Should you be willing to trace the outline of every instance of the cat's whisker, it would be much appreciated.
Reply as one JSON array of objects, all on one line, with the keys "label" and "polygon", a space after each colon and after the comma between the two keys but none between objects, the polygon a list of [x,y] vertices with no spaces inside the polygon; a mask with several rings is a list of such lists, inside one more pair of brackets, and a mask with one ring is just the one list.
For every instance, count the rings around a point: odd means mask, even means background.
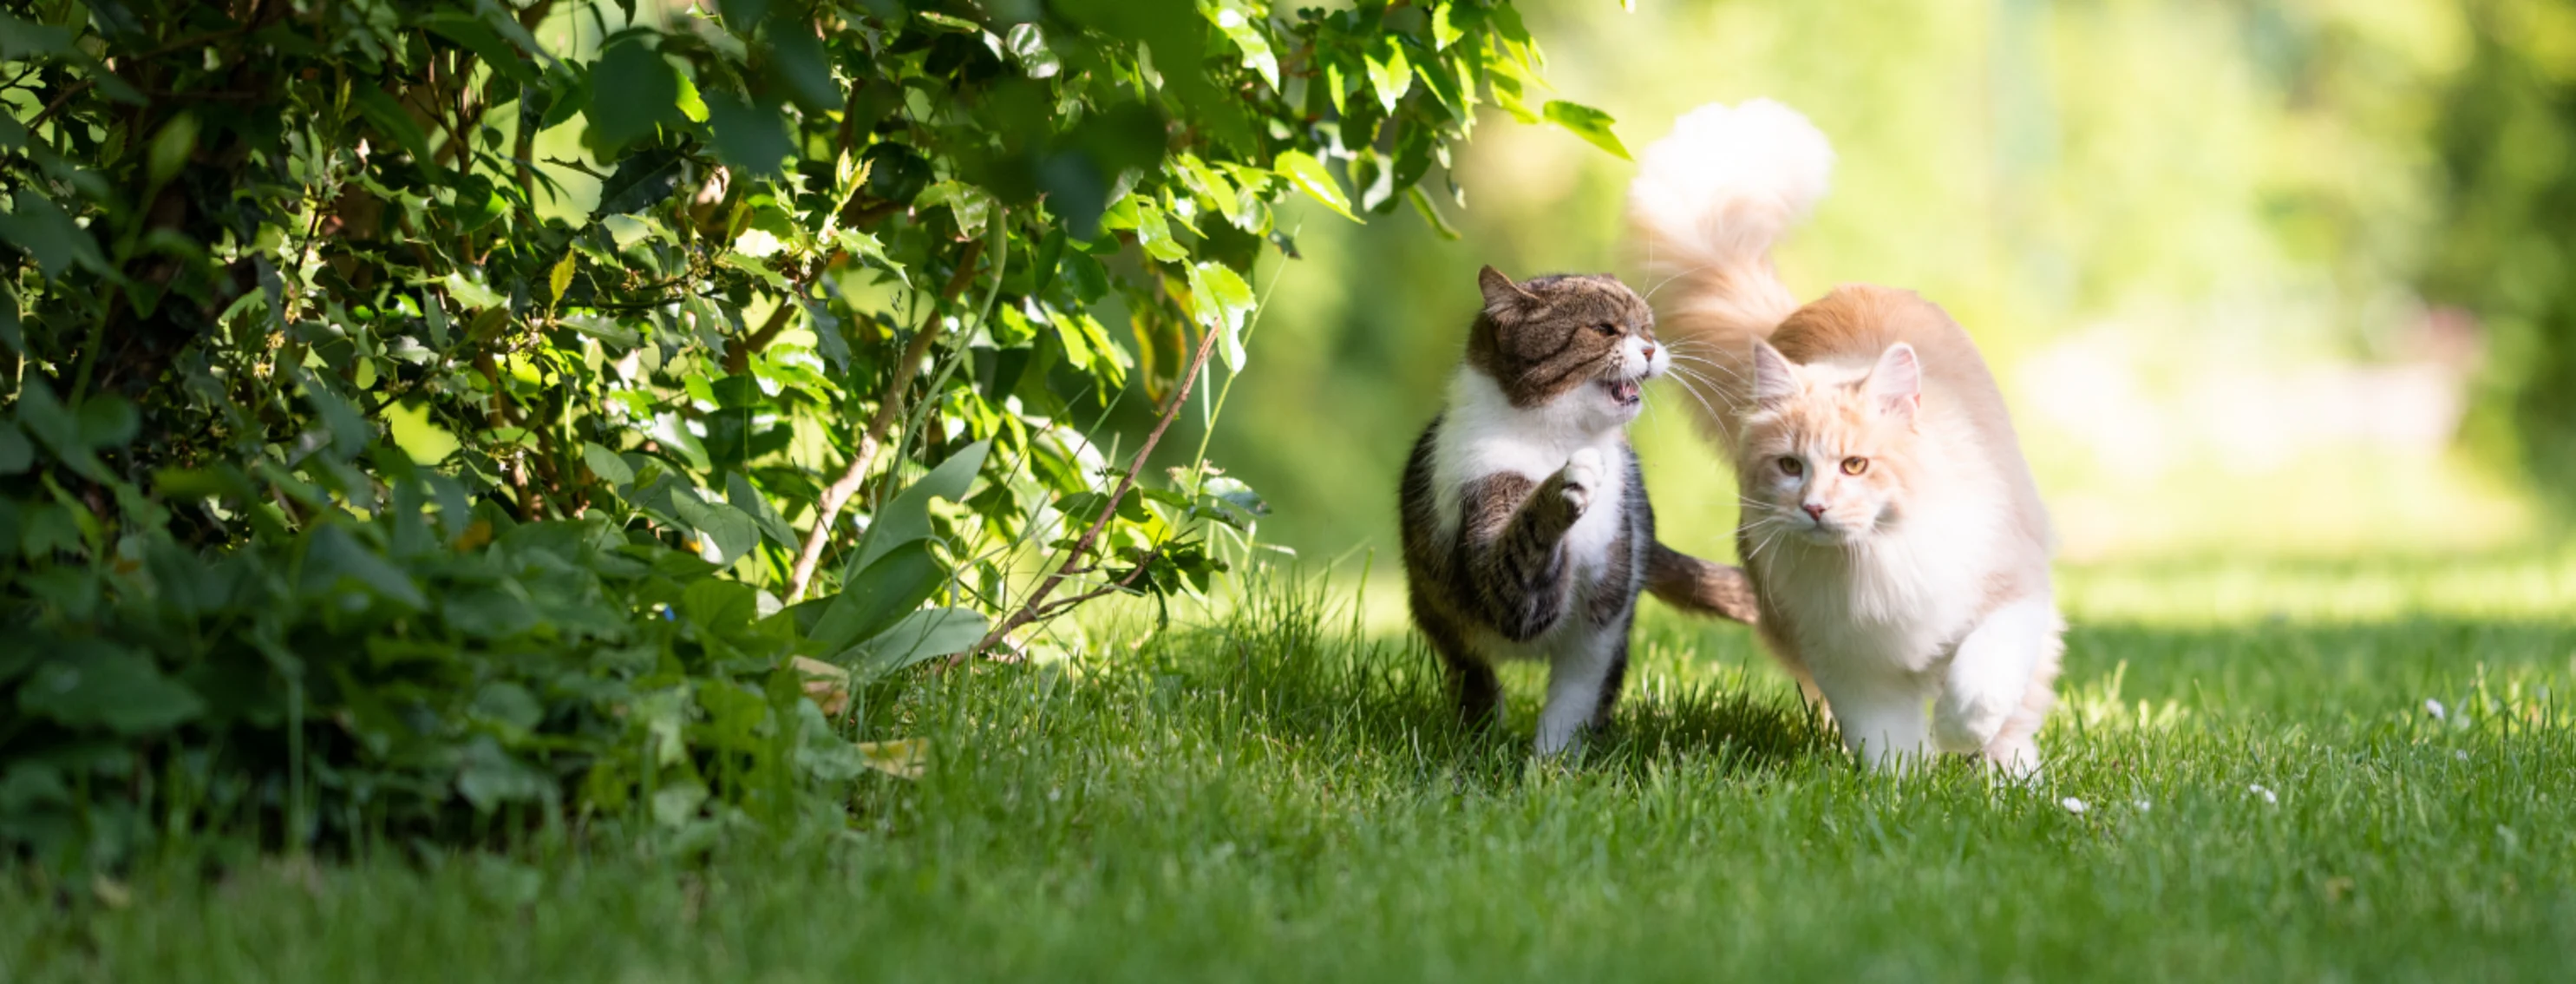
[{"label": "cat's whisker", "polygon": [[1714,264],[1700,264],[1667,277],[1645,292],[1643,299],[1649,301],[1665,286],[1683,277],[1709,269]]},{"label": "cat's whisker", "polygon": [[1676,373],[1673,377],[1674,382],[1681,387],[1682,391],[1696,401],[1709,416],[1713,418],[1717,416],[1716,412],[1693,384],[1694,377],[1689,377]]},{"label": "cat's whisker", "polygon": [[1719,417],[1699,390],[1702,386],[1714,392],[1720,400],[1732,409],[1740,405],[1730,390],[1689,370],[1673,367],[1672,377],[1697,399],[1712,418]]}]

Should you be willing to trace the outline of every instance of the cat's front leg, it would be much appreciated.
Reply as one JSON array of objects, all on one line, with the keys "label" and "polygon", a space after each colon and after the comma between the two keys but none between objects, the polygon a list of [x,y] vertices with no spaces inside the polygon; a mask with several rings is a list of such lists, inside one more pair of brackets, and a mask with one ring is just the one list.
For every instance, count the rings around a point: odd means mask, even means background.
[{"label": "cat's front leg", "polygon": [[1542,756],[1554,756],[1574,746],[1588,727],[1606,723],[1607,711],[1614,701],[1628,661],[1628,621],[1623,619],[1614,627],[1595,630],[1583,638],[1568,641],[1551,659],[1548,686],[1537,734],[1537,753]]},{"label": "cat's front leg", "polygon": [[[1985,752],[2015,713],[2022,710],[2034,682],[2034,672],[2055,650],[2063,627],[2050,598],[2038,597],[2008,603],[1987,614],[1957,646],[1934,704],[1933,735],[1943,751],[1968,754]],[[2007,768],[2025,769],[2035,765],[2035,749],[2027,762],[2002,761]]]},{"label": "cat's front leg", "polygon": [[[1564,614],[1569,596],[1568,561],[1560,547],[1568,530],[1591,508],[1593,495],[1600,486],[1599,452],[1583,448],[1563,467],[1533,488],[1524,477],[1506,474],[1487,478],[1471,489],[1463,513],[1473,518],[1460,545],[1465,554],[1460,565],[1489,623],[1506,637],[1519,642],[1534,638],[1554,627]],[[1510,512],[1491,507],[1510,501],[1512,483],[1531,491]]]},{"label": "cat's front leg", "polygon": [[1928,738],[1924,694],[1917,684],[1902,679],[1819,680],[1820,688],[1828,700],[1846,749],[1878,771],[1902,771],[1927,759],[1934,750]]}]

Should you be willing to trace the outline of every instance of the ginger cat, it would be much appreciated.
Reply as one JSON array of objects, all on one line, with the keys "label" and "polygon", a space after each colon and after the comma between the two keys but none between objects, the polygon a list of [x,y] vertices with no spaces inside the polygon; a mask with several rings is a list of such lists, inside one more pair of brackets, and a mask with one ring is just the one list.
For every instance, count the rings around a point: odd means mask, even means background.
[{"label": "ginger cat", "polygon": [[1775,274],[1769,247],[1822,196],[1834,156],[1822,135],[1797,112],[1765,99],[1734,107],[1708,105],[1680,118],[1673,133],[1647,150],[1629,194],[1629,220],[1655,275],[1668,278],[1660,320],[1680,368],[1700,366],[1713,393],[1704,423],[1733,462],[1743,506],[1737,542],[1759,603],[1758,628],[1768,647],[1829,710],[1849,748],[1875,766],[1897,766],[1938,751],[1974,755],[2013,775],[2034,774],[2041,763],[2034,737],[2053,703],[2064,628],[2052,597],[2049,523],[1998,388],[1969,336],[1938,307],[1908,291],[1848,285],[1802,307]]}]

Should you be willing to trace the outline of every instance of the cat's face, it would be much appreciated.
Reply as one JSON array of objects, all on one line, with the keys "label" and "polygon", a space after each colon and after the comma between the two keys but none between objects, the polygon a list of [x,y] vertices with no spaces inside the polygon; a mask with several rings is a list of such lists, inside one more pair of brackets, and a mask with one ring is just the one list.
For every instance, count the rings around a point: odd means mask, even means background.
[{"label": "cat's face", "polygon": [[1516,283],[1489,266],[1479,274],[1485,305],[1470,334],[1467,362],[1494,380],[1515,408],[1546,408],[1552,416],[1562,414],[1571,425],[1593,430],[1621,426],[1634,419],[1642,407],[1642,383],[1664,372],[1671,358],[1655,340],[1651,308],[1628,287],[1608,275],[1540,276]]},{"label": "cat's face", "polygon": [[1794,536],[1810,542],[1832,544],[1864,542],[1896,518],[1915,470],[1916,418],[1919,412],[1921,369],[1914,348],[1901,343],[1888,347],[1875,364],[1857,373],[1844,367],[1795,365],[1766,343],[1756,342],[1753,395],[1756,408],[1746,419],[1740,473],[1756,533]]}]

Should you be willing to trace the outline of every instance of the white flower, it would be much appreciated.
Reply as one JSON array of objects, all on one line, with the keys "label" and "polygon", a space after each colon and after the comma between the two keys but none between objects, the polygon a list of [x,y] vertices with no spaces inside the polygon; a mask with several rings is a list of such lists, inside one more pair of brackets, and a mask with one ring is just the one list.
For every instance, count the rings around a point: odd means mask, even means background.
[{"label": "white flower", "polygon": [[2061,800],[2060,805],[2069,813],[2080,815],[2087,811],[2088,805],[2077,797],[2068,796]]},{"label": "white flower", "polygon": [[2152,805],[2150,801],[2145,799],[2139,799],[2132,802],[2137,811],[2143,813],[2151,811]]},{"label": "white flower", "polygon": [[2455,750],[2455,756],[2457,760],[2464,762],[2469,761],[2470,757],[2469,753],[2464,750]]},{"label": "white flower", "polygon": [[2437,721],[2446,720],[2446,710],[2443,704],[2437,700],[2428,698],[2423,705],[2426,712]]},{"label": "white flower", "polygon": [[2249,784],[2249,792],[2260,797],[2268,804],[2277,804],[2277,796],[2273,791],[2260,784]]}]

